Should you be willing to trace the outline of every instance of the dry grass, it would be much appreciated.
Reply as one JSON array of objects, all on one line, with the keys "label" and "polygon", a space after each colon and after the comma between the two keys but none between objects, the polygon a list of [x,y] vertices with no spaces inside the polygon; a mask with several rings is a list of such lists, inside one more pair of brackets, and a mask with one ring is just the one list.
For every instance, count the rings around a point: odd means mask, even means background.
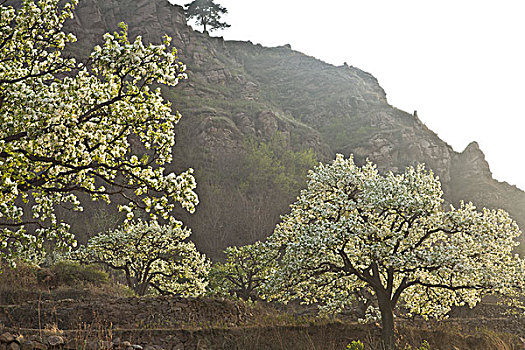
[{"label": "dry grass", "polygon": [[[144,324],[138,329],[114,329],[108,322],[99,319],[71,330],[61,330],[54,324],[39,324],[37,332],[42,336],[53,334],[63,335],[76,344],[79,349],[95,346],[105,350],[116,337],[140,343],[146,343],[153,340],[166,337],[174,332],[187,338],[191,346],[204,346],[208,349],[261,349],[278,350],[283,349],[334,350],[345,349],[348,344],[355,340],[363,341],[366,350],[382,350],[380,339],[380,328],[376,325],[363,325],[326,318],[320,318],[310,313],[302,314],[302,310],[258,302],[254,303],[244,303],[240,301],[223,301],[223,308],[242,310],[243,318],[235,325],[218,321],[205,323],[206,319],[186,324],[163,324],[152,323]],[[87,270],[78,270],[76,266],[66,265],[45,269],[21,263],[14,270],[4,264],[0,266],[0,304],[17,304],[30,299],[76,299],[104,295],[110,304],[113,297],[129,296],[129,292],[113,283],[103,274],[95,269]],[[429,343],[431,350],[458,350],[469,349],[492,350],[523,350],[524,345],[518,336],[506,333],[499,333],[489,329],[471,329],[454,325],[450,323],[438,323],[431,326],[415,323],[410,326],[401,324],[398,328],[399,348],[405,350],[418,350],[425,339]],[[201,306],[221,304],[210,299],[203,302]],[[155,298],[151,298],[152,303],[156,302]]]},{"label": "dry grass", "polygon": [[54,300],[63,299],[76,299],[82,297],[98,296],[105,295],[115,297],[128,297],[132,295],[131,291],[122,285],[110,281],[107,274],[95,266],[87,266],[66,262],[61,262],[47,268],[43,268],[23,262],[18,262],[15,269],[4,262],[0,262],[0,305],[10,305],[19,304],[31,300],[50,299]]},{"label": "dry grass", "polygon": [[425,340],[429,342],[431,350],[466,350],[470,349],[477,350],[523,350],[525,344],[522,343],[517,335],[506,333],[497,332],[487,329],[468,329],[454,328],[449,324],[437,324],[432,329],[410,326],[400,327],[398,336],[401,346],[415,348]]}]

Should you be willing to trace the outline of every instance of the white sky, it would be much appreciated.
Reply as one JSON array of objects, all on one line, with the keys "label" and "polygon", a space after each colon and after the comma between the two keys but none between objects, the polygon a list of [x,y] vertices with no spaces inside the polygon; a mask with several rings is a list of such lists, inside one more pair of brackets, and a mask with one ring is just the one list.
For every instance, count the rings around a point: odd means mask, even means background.
[{"label": "white sky", "polygon": [[[229,40],[247,40],[267,46],[291,45],[293,49],[335,65],[347,63],[374,75],[386,92],[389,103],[410,113],[417,109],[419,118],[457,151],[461,151],[472,141],[477,141],[485,154],[495,178],[525,189],[525,162],[522,155],[525,143],[525,114],[521,104],[525,97],[525,0],[327,0],[321,1],[301,0],[215,0],[230,11],[223,18],[232,26],[228,29],[211,33]],[[169,0],[180,5],[191,1]]]}]

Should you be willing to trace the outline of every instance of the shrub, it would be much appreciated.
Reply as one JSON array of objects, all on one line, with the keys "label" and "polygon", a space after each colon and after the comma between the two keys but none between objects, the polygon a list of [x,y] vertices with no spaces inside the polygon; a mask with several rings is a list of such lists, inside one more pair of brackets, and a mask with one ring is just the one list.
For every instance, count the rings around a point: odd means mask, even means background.
[{"label": "shrub", "polygon": [[348,344],[346,349],[349,350],[363,350],[364,348],[364,346],[362,342],[358,341],[352,341],[352,343]]},{"label": "shrub", "polygon": [[57,286],[61,285],[72,286],[91,284],[99,286],[104,283],[108,283],[108,274],[100,269],[95,265],[82,265],[77,262],[69,261],[62,261],[53,265],[48,268],[39,270],[38,275],[39,281],[52,286]]}]

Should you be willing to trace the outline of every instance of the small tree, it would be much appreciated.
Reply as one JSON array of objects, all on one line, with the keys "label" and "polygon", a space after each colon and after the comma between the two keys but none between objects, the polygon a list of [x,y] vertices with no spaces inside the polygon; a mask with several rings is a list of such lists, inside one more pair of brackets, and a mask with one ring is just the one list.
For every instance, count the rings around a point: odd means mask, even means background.
[{"label": "small tree", "polygon": [[222,29],[230,27],[230,25],[224,22],[220,21],[222,15],[227,13],[227,9],[216,3],[212,0],[194,0],[194,1],[185,5],[185,11],[187,19],[195,19],[197,24],[203,26],[203,32],[208,34],[208,27],[210,31],[218,29]]},{"label": "small tree", "polygon": [[198,202],[192,168],[180,174],[166,174],[164,166],[172,161],[172,149],[174,145],[175,125],[181,117],[162,96],[159,88],[152,89],[152,84],[176,85],[180,79],[186,78],[185,67],[177,58],[175,49],[169,49],[170,38],[166,37],[161,45],[144,45],[140,37],[129,43],[126,25],[121,24],[121,32],[104,35],[104,45],[95,47],[86,65],[62,55],[65,45],[76,40],[74,35],[62,32],[64,20],[73,17],[73,7],[76,1],[44,0],[23,0],[18,8],[7,6],[10,2],[0,0],[0,256],[11,258],[16,254],[41,253],[44,241],[55,241],[59,246],[69,244],[73,239],[68,225],[57,218],[54,210],[57,205],[76,210],[82,209],[76,194],[82,193],[96,200],[110,201],[110,197],[117,196],[127,204],[120,207],[131,219],[136,208],[144,209],[153,215],[167,218],[177,202],[192,213]]},{"label": "small tree", "polygon": [[182,227],[182,222],[175,225],[160,225],[156,221],[146,222],[139,221],[127,227],[106,233],[100,234],[90,239],[87,245],[72,253],[72,259],[87,263],[100,263],[112,269],[121,271],[125,274],[126,284],[140,296],[145,295],[150,287],[162,294],[180,294],[186,296],[192,296],[202,294],[206,288],[209,263],[205,256],[199,253],[192,242],[188,241],[191,231]]},{"label": "small tree", "polygon": [[387,348],[395,348],[394,335],[394,311],[401,301],[410,311],[424,316],[444,316],[453,304],[474,306],[487,293],[500,293],[511,298],[525,289],[525,263],[517,255],[513,257],[512,250],[517,244],[514,239],[521,233],[516,223],[502,210],[476,210],[472,204],[463,204],[458,208],[442,209],[443,201],[439,180],[421,165],[416,168],[409,167],[403,174],[381,176],[370,161],[362,168],[355,165],[352,158],[346,159],[339,155],[331,165],[320,165],[309,174],[308,185],[266,243],[283,253],[277,271],[269,281],[269,296],[285,300],[299,298],[306,302],[323,302],[325,307],[337,310],[350,302],[355,289],[366,288],[377,298],[382,325],[382,338]]},{"label": "small tree", "polygon": [[225,250],[226,258],[226,262],[215,264],[210,271],[210,278],[209,289],[212,294],[227,295],[235,296],[245,300],[256,300],[259,296],[259,289],[266,280],[274,267],[276,255],[275,251],[269,249],[260,242],[256,243],[239,247],[229,247]]}]

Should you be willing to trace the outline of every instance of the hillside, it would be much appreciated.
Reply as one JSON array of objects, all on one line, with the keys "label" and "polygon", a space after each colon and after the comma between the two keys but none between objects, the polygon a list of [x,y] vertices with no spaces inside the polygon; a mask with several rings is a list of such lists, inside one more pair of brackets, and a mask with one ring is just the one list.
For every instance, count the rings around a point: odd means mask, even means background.
[{"label": "hillside", "polygon": [[[295,51],[287,45],[269,49],[249,42],[227,41],[194,31],[187,25],[182,9],[163,0],[85,0],[79,3],[68,29],[78,35],[78,43],[69,50],[79,57],[86,57],[90,48],[101,41],[103,33],[117,30],[117,24],[122,20],[129,25],[130,36],[142,35],[145,41],[160,42],[163,33],[172,36],[182,61],[187,64],[189,79],[173,89],[165,89],[165,95],[183,115],[178,130],[174,169],[195,168],[201,205],[193,216],[181,211],[179,216],[194,232],[193,238],[201,250],[214,257],[227,245],[248,243],[267,236],[304,184],[305,172],[317,161],[327,161],[337,153],[353,154],[360,164],[367,158],[377,163],[380,169],[396,171],[422,161],[440,177],[447,201],[455,205],[463,199],[481,206],[505,208],[517,220],[521,227],[525,227],[525,193],[517,188],[493,179],[489,166],[477,143],[473,141],[461,154],[455,151],[422,123],[418,116],[397,109],[389,104],[384,91],[372,75],[348,65],[337,67]],[[118,221],[118,214],[105,214],[76,217],[74,229],[84,235],[86,226],[92,234],[106,227],[109,222]],[[91,207],[91,213],[102,213],[97,208]]]}]

